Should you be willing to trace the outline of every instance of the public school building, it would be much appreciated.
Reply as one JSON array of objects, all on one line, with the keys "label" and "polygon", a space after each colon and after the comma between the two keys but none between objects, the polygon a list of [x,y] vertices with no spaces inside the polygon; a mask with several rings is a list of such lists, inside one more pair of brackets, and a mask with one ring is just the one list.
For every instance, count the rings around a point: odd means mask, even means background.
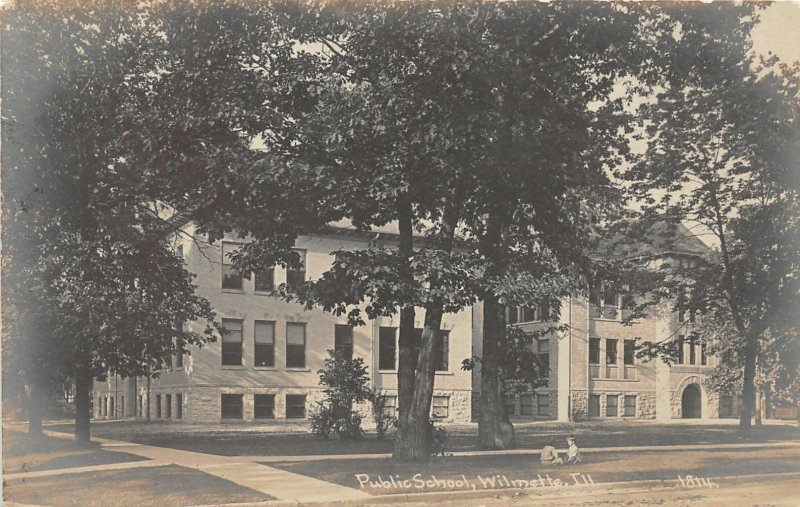
[{"label": "public school building", "polygon": [[[92,415],[99,419],[134,419],[200,423],[226,422],[248,424],[306,419],[322,396],[317,373],[331,348],[365,359],[372,385],[389,394],[389,410],[396,410],[398,316],[369,321],[366,326],[350,327],[345,319],[273,298],[269,292],[282,282],[291,287],[322,275],[333,261],[331,251],[364,248],[376,232],[369,235],[341,226],[327,234],[299,238],[297,245],[304,266],[296,271],[278,267],[243,278],[232,271],[225,254],[239,247],[235,240],[209,245],[185,239],[179,246],[189,269],[197,274],[198,292],[210,301],[227,333],[219,340],[173,360],[157,379],[109,377],[105,382],[94,382]],[[532,343],[540,359],[549,364],[549,386],[506,398],[506,410],[512,418],[571,420],[630,418],[653,419],[731,417],[737,415],[737,400],[716,395],[703,385],[703,378],[716,359],[708,356],[704,345],[684,339],[691,333],[692,320],[665,307],[633,325],[623,325],[622,294],[600,288],[587,298],[571,297],[562,302],[560,320],[569,330]],[[447,422],[468,422],[475,419],[480,385],[479,371],[461,371],[462,360],[481,353],[482,308],[480,303],[455,314],[445,314],[437,343],[436,373],[431,414]],[[668,365],[660,360],[640,361],[634,354],[634,338],[650,341],[674,341],[679,353],[677,364]],[[508,323],[528,329],[552,325],[541,321],[541,308],[508,308]],[[707,247],[685,230],[681,249],[653,261],[688,262]],[[359,407],[367,427],[371,422],[369,405]],[[417,327],[422,329],[423,310],[417,312]],[[392,241],[392,231],[379,231],[382,236]]]}]

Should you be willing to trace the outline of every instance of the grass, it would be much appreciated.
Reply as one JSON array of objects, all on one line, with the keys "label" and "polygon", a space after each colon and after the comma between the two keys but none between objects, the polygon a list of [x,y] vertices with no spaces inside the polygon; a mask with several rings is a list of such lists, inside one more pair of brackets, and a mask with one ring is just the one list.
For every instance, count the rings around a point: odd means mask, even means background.
[{"label": "grass", "polygon": [[[537,481],[540,475],[546,479],[559,480],[568,485],[575,483],[574,473],[580,483],[582,476],[588,476],[596,485],[600,483],[655,479],[670,480],[689,474],[708,478],[752,474],[788,472],[800,472],[800,449],[787,447],[764,450],[759,449],[676,452],[653,451],[641,452],[617,452],[585,454],[583,463],[573,466],[543,466],[538,461],[538,456],[523,456],[517,455],[437,458],[426,464],[396,463],[388,459],[374,460],[342,460],[271,462],[269,466],[354,488],[362,488],[358,473],[364,483],[363,490],[375,495],[473,489],[507,489],[514,480]],[[526,486],[520,482],[517,487]]]},{"label": "grass", "polygon": [[224,479],[195,470],[173,465],[167,465],[161,467],[145,468],[74,474],[8,481],[4,486],[4,500],[27,504],[61,506],[104,507],[111,505],[116,507],[173,506],[254,502],[274,500],[271,496],[242,487]]},{"label": "grass", "polygon": [[[299,433],[295,427],[290,432],[281,432],[273,428],[263,430],[240,425],[230,428],[223,426],[185,428],[180,425],[171,425],[136,422],[93,424],[92,435],[152,445],[226,456],[287,456],[391,453],[393,446],[392,435],[379,442],[373,433],[361,440],[353,442],[343,442],[336,440],[319,440],[307,432]],[[563,446],[563,438],[570,433],[576,434],[580,447],[658,446],[668,445],[723,444],[743,442],[735,426],[723,424],[665,424],[648,422],[619,420],[585,423],[552,423],[518,424],[516,428],[516,448],[540,450],[548,438],[556,438],[558,447]],[[800,441],[800,428],[784,425],[775,425],[754,429],[753,438],[747,441],[763,442]],[[448,427],[446,447],[449,452],[475,450],[477,426]],[[48,428],[68,432],[72,430],[71,425],[66,424]]]},{"label": "grass", "polygon": [[146,460],[145,458],[126,453],[106,451],[101,449],[97,444],[79,444],[74,442],[46,436],[32,437],[26,433],[3,428],[3,469],[7,473],[27,472],[118,463]]}]

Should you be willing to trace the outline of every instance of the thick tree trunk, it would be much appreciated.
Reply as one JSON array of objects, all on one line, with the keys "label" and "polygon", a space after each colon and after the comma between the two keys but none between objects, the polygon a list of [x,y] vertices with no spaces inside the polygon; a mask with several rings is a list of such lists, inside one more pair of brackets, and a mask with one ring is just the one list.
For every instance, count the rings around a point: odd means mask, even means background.
[{"label": "thick tree trunk", "polygon": [[505,331],[505,325],[504,306],[499,303],[494,295],[487,295],[484,299],[483,347],[480,372],[481,387],[479,421],[478,444],[481,449],[505,449],[513,445],[513,428],[506,414],[502,396],[502,384],[500,380],[501,353],[502,349],[500,341]]},{"label": "thick tree trunk", "polygon": [[[504,396],[500,373],[502,365],[506,326],[505,317],[505,306],[500,303],[496,295],[487,291],[483,299],[483,348],[481,362],[481,395],[480,400],[478,446],[483,449],[506,449],[513,444],[513,426],[505,413]],[[498,277],[507,271],[507,215],[502,209],[496,209],[491,211],[487,220],[487,231],[481,248],[488,261],[486,277]]]},{"label": "thick tree trunk", "polygon": [[[430,460],[431,444],[431,433],[430,412],[435,376],[435,364],[434,359],[436,340],[441,328],[443,313],[443,302],[435,297],[425,305],[425,322],[422,334],[420,348],[415,367],[413,393],[406,416],[406,432],[397,436],[393,458],[399,461],[417,461],[424,462]],[[454,239],[462,205],[464,188],[457,182],[452,196],[446,204],[443,212],[441,234],[438,238],[438,248],[449,255],[452,251]],[[435,276],[428,280],[432,291],[436,289],[439,283]]]},{"label": "thick tree trunk", "polygon": [[396,440],[393,458],[400,461],[407,461],[424,462],[430,460],[431,445],[430,410],[433,391],[435,368],[434,361],[436,338],[440,330],[443,312],[440,304],[427,309],[419,354],[416,367],[413,395],[407,416],[407,434],[403,440]]},{"label": "thick tree trunk", "polygon": [[90,442],[90,396],[92,384],[92,377],[91,372],[87,364],[76,365],[76,370],[75,381],[76,385],[75,400],[75,409],[76,407],[74,432],[75,440],[79,442],[86,443]]},{"label": "thick tree trunk", "polygon": [[755,405],[755,390],[756,349],[753,338],[749,337],[745,349],[745,362],[743,376],[743,392],[742,399],[743,403],[740,416],[739,429],[740,433],[746,435],[750,435],[751,425],[751,420],[754,413]]},{"label": "thick tree trunk", "polygon": [[[408,436],[407,414],[413,397],[416,363],[414,338],[415,310],[413,306],[409,305],[401,309],[399,330],[398,347],[398,428],[395,438],[395,445],[398,450],[409,447]],[[411,273],[410,260],[413,253],[413,229],[411,204],[407,197],[404,193],[398,200],[398,220],[400,236],[399,247],[399,252],[401,260],[401,275],[406,283],[413,284],[413,274]]]}]

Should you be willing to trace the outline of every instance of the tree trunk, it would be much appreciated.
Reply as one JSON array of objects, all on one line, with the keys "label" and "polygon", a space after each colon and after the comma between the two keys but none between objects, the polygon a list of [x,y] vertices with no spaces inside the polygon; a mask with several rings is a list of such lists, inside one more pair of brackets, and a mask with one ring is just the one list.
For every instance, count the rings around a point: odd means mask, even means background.
[{"label": "tree trunk", "polygon": [[484,297],[483,347],[480,373],[481,385],[478,442],[480,449],[505,449],[513,445],[513,428],[506,414],[502,396],[502,385],[500,381],[501,346],[499,337],[504,336],[505,326],[504,306],[499,303],[494,295],[488,294]]},{"label": "tree trunk", "polygon": [[[398,428],[395,438],[395,445],[398,450],[408,447],[408,433],[407,416],[413,396],[416,363],[414,338],[415,310],[413,304],[402,308],[400,312],[398,347]],[[400,268],[402,277],[405,283],[409,284],[413,283],[413,274],[411,273],[410,260],[413,253],[413,229],[411,204],[406,194],[402,194],[398,199],[399,251],[401,264]]]},{"label": "tree trunk", "polygon": [[435,372],[435,364],[434,360],[436,339],[440,329],[443,313],[441,304],[436,304],[426,310],[425,323],[421,339],[421,345],[416,367],[413,395],[407,416],[407,433],[404,439],[397,439],[393,458],[400,461],[407,461],[424,462],[429,461],[431,449],[431,433],[430,412]]},{"label": "tree trunk", "polygon": [[748,337],[745,349],[745,362],[743,376],[743,383],[742,408],[740,416],[739,430],[744,436],[749,436],[751,428],[751,421],[755,407],[755,380],[756,358],[756,349],[753,337]]},{"label": "tree trunk", "polygon": [[27,404],[28,428],[28,434],[34,436],[43,436],[43,415],[45,402],[45,398],[43,394],[43,387],[38,379],[33,377],[37,376],[33,374],[28,387]]},{"label": "tree trunk", "polygon": [[762,423],[762,411],[763,397],[762,390],[760,386],[758,386],[755,393],[755,410],[754,414],[755,424],[756,427],[761,427]]},{"label": "tree trunk", "polygon": [[[431,434],[430,411],[435,375],[435,364],[434,359],[436,340],[440,331],[443,314],[443,303],[440,298],[434,298],[425,304],[425,322],[421,338],[420,350],[416,361],[413,390],[406,419],[406,432],[398,432],[393,458],[399,461],[418,461],[425,462],[430,459],[431,445]],[[453,194],[444,206],[441,234],[438,239],[438,248],[449,255],[452,251],[456,228],[460,215],[464,192],[462,184],[457,181]],[[433,293],[440,283],[434,275],[428,282]]]},{"label": "tree trunk", "polygon": [[74,436],[76,441],[86,443],[90,443],[90,396],[92,384],[92,376],[88,364],[76,364],[76,370],[75,381],[76,385],[75,400],[75,407],[76,411],[75,416]]}]

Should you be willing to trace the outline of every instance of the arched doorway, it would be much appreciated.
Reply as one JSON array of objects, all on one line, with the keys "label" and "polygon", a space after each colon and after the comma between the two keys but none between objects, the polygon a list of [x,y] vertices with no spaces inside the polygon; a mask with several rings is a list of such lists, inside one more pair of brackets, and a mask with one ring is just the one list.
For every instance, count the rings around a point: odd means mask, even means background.
[{"label": "arched doorway", "polygon": [[697,384],[689,384],[684,390],[682,396],[682,418],[701,418],[701,411],[702,402],[700,389]]}]

